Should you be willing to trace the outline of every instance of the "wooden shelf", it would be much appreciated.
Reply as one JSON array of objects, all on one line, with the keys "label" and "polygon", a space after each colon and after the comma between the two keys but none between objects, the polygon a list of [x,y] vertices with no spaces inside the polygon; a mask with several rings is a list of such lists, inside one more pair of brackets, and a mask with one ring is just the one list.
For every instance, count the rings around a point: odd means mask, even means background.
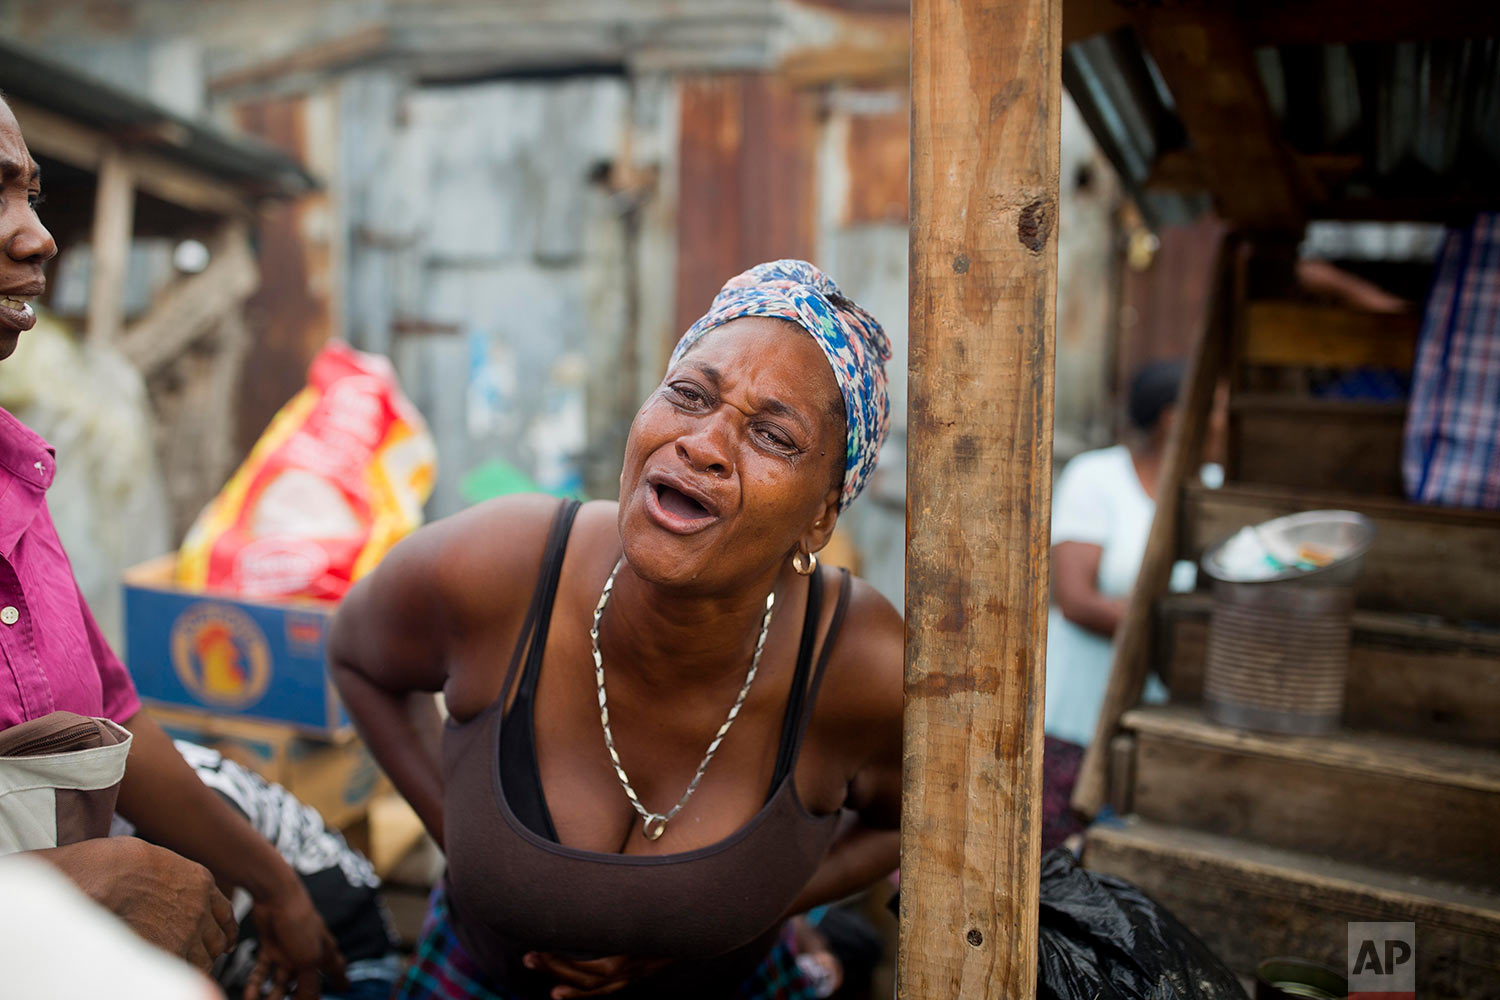
[{"label": "wooden shelf", "polygon": [[1136,709],[1122,717],[1122,728],[1135,736],[1129,808],[1146,820],[1297,850],[1500,890],[1500,853],[1495,850],[1495,830],[1500,828],[1500,753],[1438,741],[1366,731],[1345,731],[1319,737],[1246,732],[1210,722],[1195,705]]},{"label": "wooden shelf", "polygon": [[1418,924],[1417,975],[1424,997],[1495,997],[1500,957],[1500,896],[1454,884],[1191,830],[1167,827],[1132,817],[1124,823],[1091,827],[1083,856],[1086,867],[1126,878],[1167,907],[1240,975],[1252,974],[1257,962],[1277,954],[1292,954],[1344,968],[1346,959],[1348,921],[1413,921]]},{"label": "wooden shelf", "polygon": [[1338,368],[1381,367],[1410,372],[1421,317],[1415,313],[1374,313],[1339,307],[1288,301],[1256,301],[1247,304],[1245,334],[1239,357],[1243,363],[1255,365]]},{"label": "wooden shelf", "polygon": [[1340,509],[1361,512],[1374,521],[1376,534],[1356,587],[1357,603],[1363,609],[1432,614],[1453,621],[1475,621],[1500,626],[1500,587],[1496,586],[1495,569],[1500,566],[1500,512],[1422,506],[1397,499],[1339,492],[1235,484],[1214,490],[1194,485],[1184,488],[1178,547],[1180,558],[1197,559],[1205,549],[1224,540],[1243,527],[1288,514],[1317,509]]}]

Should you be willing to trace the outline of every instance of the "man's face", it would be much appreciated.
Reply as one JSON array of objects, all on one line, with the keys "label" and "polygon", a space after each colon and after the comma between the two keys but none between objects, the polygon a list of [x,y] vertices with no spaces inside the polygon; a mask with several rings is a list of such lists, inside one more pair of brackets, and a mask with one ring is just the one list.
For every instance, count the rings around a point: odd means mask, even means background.
[{"label": "man's face", "polygon": [[56,247],[50,234],[38,219],[36,208],[41,196],[39,169],[29,153],[16,119],[7,105],[0,100],[0,359],[8,358],[14,351],[21,334],[33,327],[36,317],[30,302],[45,289],[44,263],[56,254]]}]

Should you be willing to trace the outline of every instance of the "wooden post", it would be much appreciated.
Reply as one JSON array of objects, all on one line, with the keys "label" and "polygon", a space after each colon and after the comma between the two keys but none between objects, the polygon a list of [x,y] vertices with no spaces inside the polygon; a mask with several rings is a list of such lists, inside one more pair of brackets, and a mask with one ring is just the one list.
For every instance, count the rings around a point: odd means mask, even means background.
[{"label": "wooden post", "polygon": [[898,997],[908,1000],[1032,997],[1036,978],[1043,686],[1048,597],[1062,5],[1060,0],[913,0],[906,696]]},{"label": "wooden post", "polygon": [[129,162],[121,150],[111,146],[104,153],[99,166],[94,218],[91,239],[92,265],[87,313],[87,335],[93,339],[107,342],[115,340],[123,329],[125,281],[132,233],[135,190]]}]

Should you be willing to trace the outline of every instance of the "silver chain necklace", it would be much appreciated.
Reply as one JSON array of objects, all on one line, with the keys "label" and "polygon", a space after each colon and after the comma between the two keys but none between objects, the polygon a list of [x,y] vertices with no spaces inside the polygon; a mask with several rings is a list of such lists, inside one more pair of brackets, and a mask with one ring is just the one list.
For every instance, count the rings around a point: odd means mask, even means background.
[{"label": "silver chain necklace", "polygon": [[653,842],[664,834],[667,824],[684,806],[695,792],[709,765],[740,711],[757,672],[772,616],[774,601],[774,591],[767,596],[762,624],[750,667],[743,685],[724,722],[715,735],[686,790],[676,804],[667,813],[654,813],[644,807],[630,782],[615,746],[609,722],[603,662],[599,646],[599,630],[602,614],[609,600],[616,576],[624,561],[622,556],[609,575],[595,609],[590,633],[601,721],[606,745],[619,781],[631,804],[643,821],[643,835]]}]

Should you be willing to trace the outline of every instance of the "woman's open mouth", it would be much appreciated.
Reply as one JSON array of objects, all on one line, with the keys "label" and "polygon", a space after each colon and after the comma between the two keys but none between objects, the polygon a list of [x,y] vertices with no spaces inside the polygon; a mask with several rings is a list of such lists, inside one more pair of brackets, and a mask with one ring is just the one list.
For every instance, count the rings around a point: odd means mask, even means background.
[{"label": "woman's open mouth", "polygon": [[18,332],[28,331],[35,325],[36,315],[31,306],[29,296],[0,296],[0,327],[8,328]]},{"label": "woman's open mouth", "polygon": [[665,482],[648,483],[647,494],[647,507],[649,516],[660,526],[677,534],[690,534],[702,529],[718,519],[718,515],[697,498]]}]

